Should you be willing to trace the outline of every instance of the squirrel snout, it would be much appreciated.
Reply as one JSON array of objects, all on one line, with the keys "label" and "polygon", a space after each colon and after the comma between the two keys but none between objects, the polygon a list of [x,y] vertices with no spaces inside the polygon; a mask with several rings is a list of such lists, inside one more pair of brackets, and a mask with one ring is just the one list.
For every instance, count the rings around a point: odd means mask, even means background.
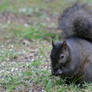
[{"label": "squirrel snout", "polygon": [[58,71],[52,72],[52,76],[53,75],[57,76],[62,75],[62,70],[60,69],[56,70]]}]

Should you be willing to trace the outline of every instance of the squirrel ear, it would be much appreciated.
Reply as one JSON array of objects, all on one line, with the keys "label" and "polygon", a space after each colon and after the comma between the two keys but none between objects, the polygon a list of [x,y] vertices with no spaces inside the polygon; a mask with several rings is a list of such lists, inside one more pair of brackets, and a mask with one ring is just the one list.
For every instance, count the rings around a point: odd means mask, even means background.
[{"label": "squirrel ear", "polygon": [[63,48],[65,48],[65,50],[68,46],[66,41],[63,41]]},{"label": "squirrel ear", "polygon": [[53,40],[52,41],[52,46],[54,49],[55,45],[55,44]]}]

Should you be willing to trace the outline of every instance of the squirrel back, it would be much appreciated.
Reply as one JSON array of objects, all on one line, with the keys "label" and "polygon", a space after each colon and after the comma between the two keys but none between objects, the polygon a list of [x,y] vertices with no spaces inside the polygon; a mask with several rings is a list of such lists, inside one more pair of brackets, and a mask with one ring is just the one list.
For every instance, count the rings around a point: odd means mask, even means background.
[{"label": "squirrel back", "polygon": [[73,37],[77,37],[85,39],[89,41],[92,41],[92,14],[91,10],[87,9],[89,8],[85,6],[87,5],[82,5],[78,3],[75,4],[71,7],[67,8],[63,13],[64,14],[61,14],[59,18],[59,22],[58,29],[63,31],[64,33],[64,37],[67,38]]}]

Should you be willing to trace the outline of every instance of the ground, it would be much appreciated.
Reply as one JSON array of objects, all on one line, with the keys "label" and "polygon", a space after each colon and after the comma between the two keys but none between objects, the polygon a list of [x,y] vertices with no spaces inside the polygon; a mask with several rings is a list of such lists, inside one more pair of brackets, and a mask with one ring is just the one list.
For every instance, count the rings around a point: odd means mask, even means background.
[{"label": "ground", "polygon": [[59,39],[60,33],[57,32],[57,29],[58,17],[61,11],[61,14],[65,8],[72,5],[74,2],[73,0],[69,0],[68,2],[65,0],[16,0],[1,0],[0,7],[0,92],[92,92],[92,84],[89,84],[85,83],[84,86],[86,87],[81,88],[73,83],[69,85],[65,84],[64,80],[57,77],[51,76],[50,61],[50,52],[52,47],[51,44],[52,39],[56,41],[61,40],[63,39]]}]

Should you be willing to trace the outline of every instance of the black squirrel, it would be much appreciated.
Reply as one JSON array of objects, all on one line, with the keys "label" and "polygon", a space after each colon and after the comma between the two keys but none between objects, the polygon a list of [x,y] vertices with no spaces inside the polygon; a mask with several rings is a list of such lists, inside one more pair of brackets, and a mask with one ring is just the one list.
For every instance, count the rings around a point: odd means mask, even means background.
[{"label": "black squirrel", "polygon": [[84,6],[83,6],[79,4],[76,4],[70,8],[66,9],[63,14],[60,18],[59,23],[59,29],[63,30],[65,33],[65,40],[60,42],[54,43],[52,40],[52,48],[50,56],[51,60],[51,69],[52,75],[59,76],[63,77],[61,78],[67,77],[71,77],[73,79],[79,81],[77,82],[81,82],[85,81],[88,82],[92,82],[92,41],[92,29],[91,16],[91,12],[85,10]]},{"label": "black squirrel", "polygon": [[78,80],[75,82],[81,82],[85,81],[88,82],[92,82],[92,43],[85,40],[86,39],[82,39],[75,37],[71,38],[70,38],[65,41],[59,42],[58,42],[55,44],[54,42],[52,43],[53,49],[52,49],[50,57],[51,57],[51,67],[52,75],[64,77],[72,77],[74,81],[75,80]]},{"label": "black squirrel", "polygon": [[88,10],[88,5],[85,4],[75,3],[73,6],[68,8],[64,10],[63,14],[60,15],[58,25],[59,23],[58,28],[60,31],[61,29],[64,34],[64,37],[65,39],[71,37],[76,37],[74,36],[78,37],[91,41],[92,41],[92,12],[89,8]]}]

